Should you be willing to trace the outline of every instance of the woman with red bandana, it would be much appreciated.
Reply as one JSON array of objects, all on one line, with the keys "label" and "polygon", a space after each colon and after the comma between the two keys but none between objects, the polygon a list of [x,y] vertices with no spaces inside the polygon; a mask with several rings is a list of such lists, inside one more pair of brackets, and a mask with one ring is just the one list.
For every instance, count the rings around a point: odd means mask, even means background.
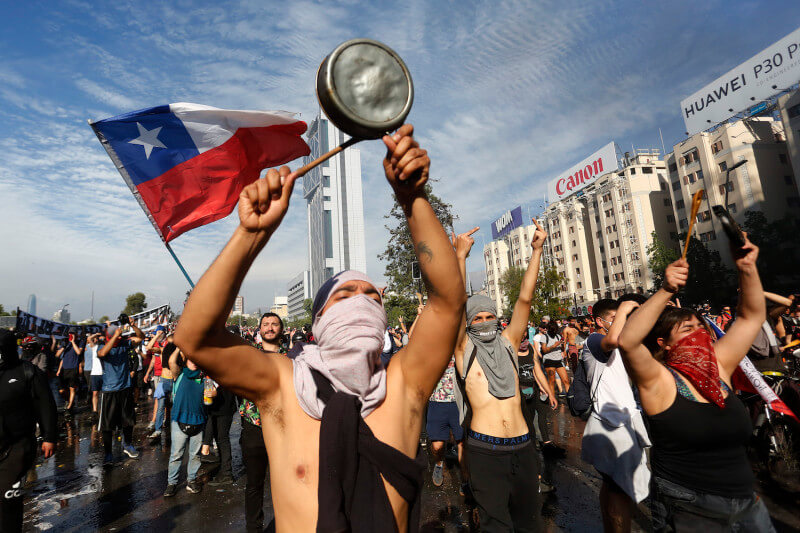
[{"label": "woman with red bandana", "polygon": [[685,308],[667,307],[668,301],[687,283],[690,265],[682,258],[667,267],[663,286],[631,315],[619,338],[620,349],[631,376],[639,388],[641,403],[648,421],[653,448],[651,456],[653,526],[656,531],[731,531],[774,532],[767,508],[753,491],[754,477],[746,453],[746,447],[752,431],[749,415],[741,401],[731,391],[732,375],[759,332],[766,313],[762,286],[756,266],[758,248],[747,240],[744,247],[731,250],[738,270],[740,294],[736,318],[725,336],[714,342],[703,320],[695,311]]}]

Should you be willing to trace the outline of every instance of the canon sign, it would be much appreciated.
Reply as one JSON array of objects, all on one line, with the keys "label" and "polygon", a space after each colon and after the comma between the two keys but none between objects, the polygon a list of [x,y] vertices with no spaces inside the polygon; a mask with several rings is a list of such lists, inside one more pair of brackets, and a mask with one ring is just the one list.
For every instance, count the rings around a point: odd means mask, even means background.
[{"label": "canon sign", "polygon": [[559,200],[585,187],[598,177],[609,172],[618,170],[619,166],[616,147],[613,141],[608,144],[576,165],[562,173],[559,177],[551,181],[548,185],[548,200],[551,202]]}]

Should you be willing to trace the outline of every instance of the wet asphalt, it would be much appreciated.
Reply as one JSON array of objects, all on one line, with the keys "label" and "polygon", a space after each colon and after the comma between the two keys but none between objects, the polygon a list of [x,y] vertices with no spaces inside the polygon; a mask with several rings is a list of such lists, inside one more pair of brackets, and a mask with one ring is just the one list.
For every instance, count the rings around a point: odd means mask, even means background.
[{"label": "wet asphalt", "polygon": [[[60,416],[61,432],[56,455],[46,461],[40,456],[28,477],[24,531],[115,531],[136,532],[171,531],[244,531],[244,471],[238,442],[240,427],[237,415],[231,430],[235,484],[215,487],[205,484],[200,494],[186,492],[184,465],[178,494],[170,499],[162,496],[166,486],[169,443],[147,440],[147,428],[152,410],[152,399],[140,400],[133,442],[140,451],[139,459],[130,459],[123,455],[119,439],[114,442],[115,465],[109,468],[103,466],[103,447],[92,411],[83,405],[74,416]],[[598,498],[601,479],[592,467],[580,460],[580,444],[584,422],[571,416],[564,405],[552,414],[551,425],[554,441],[567,450],[564,458],[542,458],[545,478],[549,478],[556,490],[540,496],[541,531],[602,532]],[[459,494],[460,474],[453,451],[448,457],[443,486],[435,488],[428,472],[422,497],[421,530],[427,532],[479,531],[473,518],[474,508]],[[758,491],[766,503],[778,531],[800,531],[800,495],[788,493],[759,477]],[[641,504],[633,517],[633,531],[650,531],[647,505]],[[203,464],[199,479],[204,483],[215,476],[216,464]],[[264,504],[267,524],[272,516],[268,481]]]}]

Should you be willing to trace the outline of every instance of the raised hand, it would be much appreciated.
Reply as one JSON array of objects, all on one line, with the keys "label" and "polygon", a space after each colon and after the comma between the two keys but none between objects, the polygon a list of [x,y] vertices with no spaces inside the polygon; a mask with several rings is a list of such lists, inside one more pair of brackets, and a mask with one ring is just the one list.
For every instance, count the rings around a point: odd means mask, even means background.
[{"label": "raised hand", "polygon": [[531,243],[532,248],[535,250],[541,250],[545,241],[548,236],[547,232],[543,229],[535,218],[532,218],[532,220],[536,226],[537,229],[535,231]]},{"label": "raised hand", "polygon": [[457,235],[453,231],[451,238],[451,242],[456,252],[456,256],[461,259],[467,258],[475,241],[471,236],[480,229],[478,226],[467,232]]},{"label": "raised hand", "polygon": [[241,227],[249,232],[274,231],[279,225],[286,213],[295,182],[298,176],[290,171],[289,167],[283,166],[278,170],[270,169],[265,178],[257,180],[244,188],[241,193],[238,209]]},{"label": "raised hand", "polygon": [[382,138],[387,148],[387,153],[383,162],[386,177],[399,199],[412,197],[422,191],[429,176],[430,159],[427,155],[427,151],[420,148],[418,143],[413,139],[413,125],[407,124],[400,127],[392,136],[387,135]]},{"label": "raised hand", "polygon": [[743,232],[745,240],[745,245],[740,248],[731,247],[731,252],[734,258],[737,269],[741,271],[754,268],[756,267],[756,263],[759,252],[759,248],[752,243],[748,238],[746,232]]},{"label": "raised hand", "polygon": [[667,291],[672,293],[676,293],[685,286],[688,280],[689,268],[688,262],[684,259],[679,259],[669,265],[668,265],[665,271],[663,284],[663,288]]}]

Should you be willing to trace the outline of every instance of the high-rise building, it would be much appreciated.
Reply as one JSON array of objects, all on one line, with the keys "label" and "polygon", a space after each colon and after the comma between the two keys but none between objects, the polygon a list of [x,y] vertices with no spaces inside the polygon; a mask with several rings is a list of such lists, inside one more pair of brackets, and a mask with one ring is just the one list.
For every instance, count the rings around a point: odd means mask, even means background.
[{"label": "high-rise building", "polygon": [[[800,90],[796,90],[779,97],[778,102],[778,106],[784,130],[787,149],[793,170],[793,174],[792,178],[796,189],[800,192],[800,184],[797,178],[800,174]],[[783,182],[787,182],[787,178],[784,174]]]},{"label": "high-rise building", "polygon": [[269,311],[276,314],[282,319],[286,319],[288,315],[288,300],[287,296],[275,296],[274,301]]},{"label": "high-rise building", "polygon": [[498,312],[502,314],[505,304],[505,296],[500,288],[499,282],[502,275],[510,266],[515,266],[526,268],[532,255],[531,241],[536,228],[535,224],[526,226],[521,226],[511,230],[503,236],[485,244],[484,249],[484,262],[486,270],[486,290],[489,297],[494,300]]},{"label": "high-rise building", "polygon": [[301,317],[304,313],[304,301],[312,297],[310,290],[310,271],[304,270],[292,279],[287,285],[287,319],[292,320]]},{"label": "high-rise building", "polygon": [[68,324],[71,320],[71,313],[67,309],[67,304],[58,311],[53,315],[52,320],[58,322]]},{"label": "high-rise building", "polygon": [[[351,269],[366,272],[366,261],[360,157],[360,150],[350,147],[313,169],[303,177],[303,193],[307,203],[308,251],[310,274],[310,284],[309,293],[313,295],[328,278],[341,271]],[[349,137],[338,129],[321,112],[310,124],[308,131],[308,143],[311,151],[305,162],[316,158],[346,141]]]},{"label": "high-rise building", "polygon": [[237,295],[235,299],[232,311],[231,310],[231,315],[244,315],[244,299],[242,295]]},{"label": "high-rise building", "polygon": [[581,313],[600,298],[616,298],[625,293],[636,292],[643,293],[652,287],[652,274],[649,270],[646,249],[653,243],[652,232],[669,245],[677,246],[677,234],[673,231],[675,222],[669,193],[665,165],[658,150],[637,150],[632,154],[626,154],[619,165],[607,161],[605,167],[613,169],[604,173],[597,172],[587,179],[589,185],[584,185],[582,178],[573,192],[559,190],[560,198],[547,207],[543,215],[549,238],[546,244],[543,265],[551,264],[567,278],[558,296],[568,301],[574,312]]},{"label": "high-rise building", "polygon": [[29,297],[27,305],[27,313],[28,313],[32,315],[36,315],[36,298],[35,294],[30,294]]},{"label": "high-rise building", "polygon": [[[675,214],[673,232],[687,232],[693,194],[700,189],[705,189],[705,195],[696,218],[694,234],[709,249],[719,252],[723,263],[733,268],[733,261],[726,249],[728,245],[720,222],[712,213],[712,205],[725,206],[739,224],[743,224],[747,210],[761,210],[770,221],[782,218],[800,207],[800,198],[785,139],[783,123],[770,117],[753,117],[723,124],[711,131],[698,133],[675,145],[673,152],[665,157]],[[727,169],[744,160],[745,164],[730,172],[730,182],[726,185]]]}]

